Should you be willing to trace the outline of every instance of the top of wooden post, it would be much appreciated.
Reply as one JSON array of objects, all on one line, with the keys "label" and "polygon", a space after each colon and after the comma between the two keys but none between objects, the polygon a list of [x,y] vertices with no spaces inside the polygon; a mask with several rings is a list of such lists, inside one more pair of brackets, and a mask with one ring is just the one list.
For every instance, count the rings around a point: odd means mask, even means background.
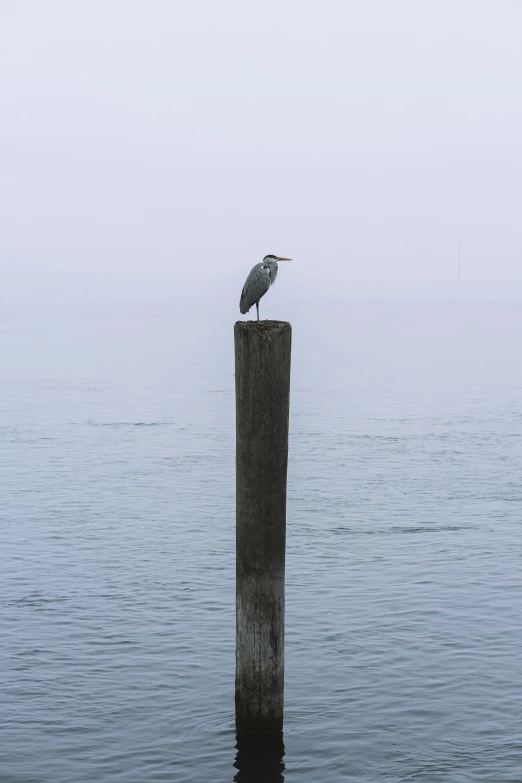
[{"label": "top of wooden post", "polygon": [[247,331],[256,332],[261,334],[265,332],[291,329],[291,325],[288,321],[270,320],[262,320],[258,322],[253,320],[247,321],[237,321],[235,324],[235,329],[239,331]]}]

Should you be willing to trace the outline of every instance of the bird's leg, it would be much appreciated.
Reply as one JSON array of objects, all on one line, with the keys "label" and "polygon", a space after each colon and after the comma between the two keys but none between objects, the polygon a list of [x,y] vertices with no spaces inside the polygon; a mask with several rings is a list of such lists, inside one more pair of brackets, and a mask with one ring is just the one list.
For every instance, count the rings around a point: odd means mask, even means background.
[{"label": "bird's leg", "polygon": [[256,303],[257,313],[257,322],[259,322],[259,299]]}]

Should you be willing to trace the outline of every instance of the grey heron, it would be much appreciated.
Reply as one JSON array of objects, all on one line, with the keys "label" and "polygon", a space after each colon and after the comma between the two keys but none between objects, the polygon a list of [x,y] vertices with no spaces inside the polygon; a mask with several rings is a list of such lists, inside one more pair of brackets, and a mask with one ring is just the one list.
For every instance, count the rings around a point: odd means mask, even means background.
[{"label": "grey heron", "polygon": [[240,301],[240,310],[241,314],[246,314],[255,303],[257,311],[257,320],[259,323],[259,301],[275,281],[277,276],[279,261],[290,261],[293,259],[280,257],[271,254],[264,257],[263,261],[255,265],[250,272],[247,278],[242,291]]}]

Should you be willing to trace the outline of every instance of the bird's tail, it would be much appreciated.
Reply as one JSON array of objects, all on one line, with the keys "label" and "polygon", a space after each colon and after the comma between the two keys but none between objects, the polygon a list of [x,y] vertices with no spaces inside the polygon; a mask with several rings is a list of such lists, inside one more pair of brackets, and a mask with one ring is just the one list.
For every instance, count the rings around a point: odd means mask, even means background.
[{"label": "bird's tail", "polygon": [[249,311],[250,307],[247,306],[246,297],[245,299],[244,293],[242,293],[239,306],[240,312],[241,314],[245,314]]}]

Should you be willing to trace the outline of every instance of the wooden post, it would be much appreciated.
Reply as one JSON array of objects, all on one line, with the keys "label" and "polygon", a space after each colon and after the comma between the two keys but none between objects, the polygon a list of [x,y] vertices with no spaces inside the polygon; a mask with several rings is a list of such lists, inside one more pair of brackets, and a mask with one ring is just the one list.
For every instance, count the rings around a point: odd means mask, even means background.
[{"label": "wooden post", "polygon": [[235,323],[236,441],[236,682],[235,689],[236,727],[239,733],[268,734],[282,731],[283,725],[284,681],[284,593],[286,526],[286,501],[291,346],[291,327],[289,323],[277,321],[247,322]]}]

